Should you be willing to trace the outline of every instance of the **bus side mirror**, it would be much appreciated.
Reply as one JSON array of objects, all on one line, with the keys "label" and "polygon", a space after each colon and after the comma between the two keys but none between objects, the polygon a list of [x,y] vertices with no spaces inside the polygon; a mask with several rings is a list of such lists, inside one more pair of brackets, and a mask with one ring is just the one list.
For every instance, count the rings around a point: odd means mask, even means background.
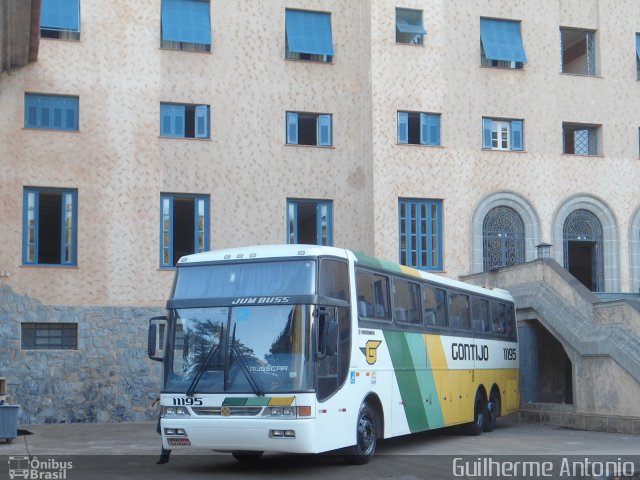
[{"label": "bus side mirror", "polygon": [[157,361],[161,361],[164,359],[164,355],[165,333],[167,328],[168,320],[166,316],[159,317],[154,317],[150,319],[148,335],[148,355],[151,360]]}]

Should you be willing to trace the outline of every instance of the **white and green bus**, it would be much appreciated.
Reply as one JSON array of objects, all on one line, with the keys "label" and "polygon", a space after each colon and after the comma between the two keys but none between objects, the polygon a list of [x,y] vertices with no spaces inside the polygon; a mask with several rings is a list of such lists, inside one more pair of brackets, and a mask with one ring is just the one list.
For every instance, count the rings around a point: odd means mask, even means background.
[{"label": "white and green bus", "polygon": [[264,452],[311,453],[339,450],[352,463],[366,463],[375,452],[377,440],[454,425],[464,425],[465,432],[474,435],[493,430],[497,418],[516,410],[519,404],[517,341],[513,299],[506,291],[481,288],[337,248],[308,245],[253,246],[184,256],[178,263],[166,317],[151,319],[149,331],[149,357],[165,362],[159,427],[165,458],[172,449],[196,448],[230,452],[239,460],[255,460]]}]

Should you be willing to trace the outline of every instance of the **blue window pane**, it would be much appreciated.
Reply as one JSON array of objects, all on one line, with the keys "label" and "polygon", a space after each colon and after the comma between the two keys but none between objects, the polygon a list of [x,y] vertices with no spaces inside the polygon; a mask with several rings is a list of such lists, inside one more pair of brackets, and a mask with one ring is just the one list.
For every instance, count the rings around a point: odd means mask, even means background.
[{"label": "blue window pane", "polygon": [[491,60],[506,61],[512,61],[526,63],[527,60],[523,45],[520,29],[520,22],[499,20],[481,18],[480,23],[480,31],[482,44],[486,58]]},{"label": "blue window pane", "polygon": [[74,131],[78,130],[78,110],[79,102],[77,97],[54,96],[30,94],[25,94],[25,128],[42,128],[60,130],[70,130]]},{"label": "blue window pane", "polygon": [[442,270],[442,200],[399,200],[399,234],[400,242],[399,255],[401,264],[427,270]]},{"label": "blue window pane", "polygon": [[294,10],[286,10],[286,31],[288,47],[291,52],[334,56],[334,50],[332,36],[330,13],[325,13]]},{"label": "blue window pane", "polygon": [[196,0],[162,0],[162,36],[163,40],[189,43],[211,45],[210,3],[208,1]]},{"label": "blue window pane", "polygon": [[41,7],[41,13],[40,24],[41,28],[52,30],[60,30],[76,32],[80,32],[80,15],[79,0],[42,0]]}]

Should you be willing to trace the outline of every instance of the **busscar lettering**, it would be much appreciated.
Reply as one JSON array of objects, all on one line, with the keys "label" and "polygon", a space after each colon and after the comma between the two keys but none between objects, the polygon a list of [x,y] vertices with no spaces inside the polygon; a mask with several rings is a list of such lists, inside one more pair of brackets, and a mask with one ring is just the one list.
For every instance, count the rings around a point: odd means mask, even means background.
[{"label": "busscar lettering", "polygon": [[267,304],[276,304],[289,303],[292,298],[289,296],[276,296],[274,297],[243,297],[237,298],[231,302],[231,305],[244,305]]},{"label": "busscar lettering", "polygon": [[462,343],[453,343],[451,351],[452,359],[454,360],[485,361],[489,361],[489,350],[487,345],[481,345]]}]

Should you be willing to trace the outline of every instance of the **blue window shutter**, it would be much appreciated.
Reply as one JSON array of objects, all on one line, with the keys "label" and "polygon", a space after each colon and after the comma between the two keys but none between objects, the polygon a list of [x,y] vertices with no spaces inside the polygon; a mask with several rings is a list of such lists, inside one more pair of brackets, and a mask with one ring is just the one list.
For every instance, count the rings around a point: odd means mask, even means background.
[{"label": "blue window shutter", "polygon": [[185,110],[186,110],[184,105],[173,105],[173,135],[177,137],[185,137]]},{"label": "blue window shutter", "polygon": [[195,0],[162,0],[162,19],[161,23],[163,40],[190,43],[211,45],[210,5],[209,1]]},{"label": "blue window shutter", "polygon": [[173,258],[173,196],[171,195],[161,194],[160,201],[160,267],[174,267]]},{"label": "blue window shutter", "polygon": [[331,115],[324,115],[318,115],[318,131],[317,133],[318,137],[318,146],[331,146]]},{"label": "blue window shutter", "polygon": [[287,144],[298,144],[298,114],[294,112],[287,112],[286,118],[287,124]]},{"label": "blue window shutter", "polygon": [[57,98],[52,98],[51,106],[52,110],[52,127],[58,129],[63,129],[63,116],[66,112],[65,104],[68,103],[63,99],[59,97]]},{"label": "blue window shutter", "polygon": [[428,120],[427,122],[428,115],[425,113],[420,113],[420,143],[423,144],[428,144],[429,137],[428,126]]},{"label": "blue window shutter", "polygon": [[29,94],[25,94],[25,113],[24,111],[25,119],[25,128],[38,128],[38,97]]},{"label": "blue window shutter", "polygon": [[195,109],[196,122],[195,137],[198,138],[209,138],[209,128],[208,124],[209,116],[209,110],[208,106],[204,105],[198,105]]},{"label": "blue window shutter", "polygon": [[428,116],[429,136],[429,144],[439,146],[440,144],[440,132],[441,128],[440,115],[432,114]]},{"label": "blue window shutter", "polygon": [[640,34],[636,33],[636,54],[639,60],[640,60]]},{"label": "blue window shutter", "polygon": [[41,128],[47,128],[47,129],[51,127],[51,98],[44,96],[38,96],[38,127]]},{"label": "blue window shutter", "polygon": [[161,136],[172,136],[172,105],[161,104],[160,109]]},{"label": "blue window shutter", "polygon": [[511,149],[519,151],[523,150],[523,122],[520,120],[512,120],[511,123]]},{"label": "blue window shutter", "polygon": [[[333,246],[332,229],[332,204],[329,202],[319,202],[316,206],[316,244],[318,245]],[[325,227],[326,237],[323,233],[323,227]]]},{"label": "blue window shutter", "polygon": [[64,100],[63,105],[64,110],[63,115],[64,129],[71,130],[79,130],[79,98],[68,98]]},{"label": "blue window shutter", "polygon": [[326,13],[296,10],[291,10],[287,9],[285,13],[286,32],[288,48],[292,52],[333,56],[334,54],[331,25],[331,15]]},{"label": "blue window shutter", "polygon": [[398,120],[397,135],[398,138],[397,141],[400,144],[408,144],[408,112],[398,112],[397,115]]},{"label": "blue window shutter", "polygon": [[492,120],[489,118],[483,118],[483,147],[488,149],[492,148],[491,136],[492,132]]},{"label": "blue window shutter", "polygon": [[297,244],[298,242],[297,207],[297,203],[289,201],[287,203],[287,244]]},{"label": "blue window shutter", "polygon": [[79,0],[42,0],[41,7],[40,26],[45,29],[54,30],[60,30],[78,32],[80,31],[80,9]]},{"label": "blue window shutter", "polygon": [[527,60],[523,45],[520,27],[520,22],[503,20],[480,18],[480,31],[482,44],[486,58],[491,60],[506,61],[512,61],[526,63]]}]

